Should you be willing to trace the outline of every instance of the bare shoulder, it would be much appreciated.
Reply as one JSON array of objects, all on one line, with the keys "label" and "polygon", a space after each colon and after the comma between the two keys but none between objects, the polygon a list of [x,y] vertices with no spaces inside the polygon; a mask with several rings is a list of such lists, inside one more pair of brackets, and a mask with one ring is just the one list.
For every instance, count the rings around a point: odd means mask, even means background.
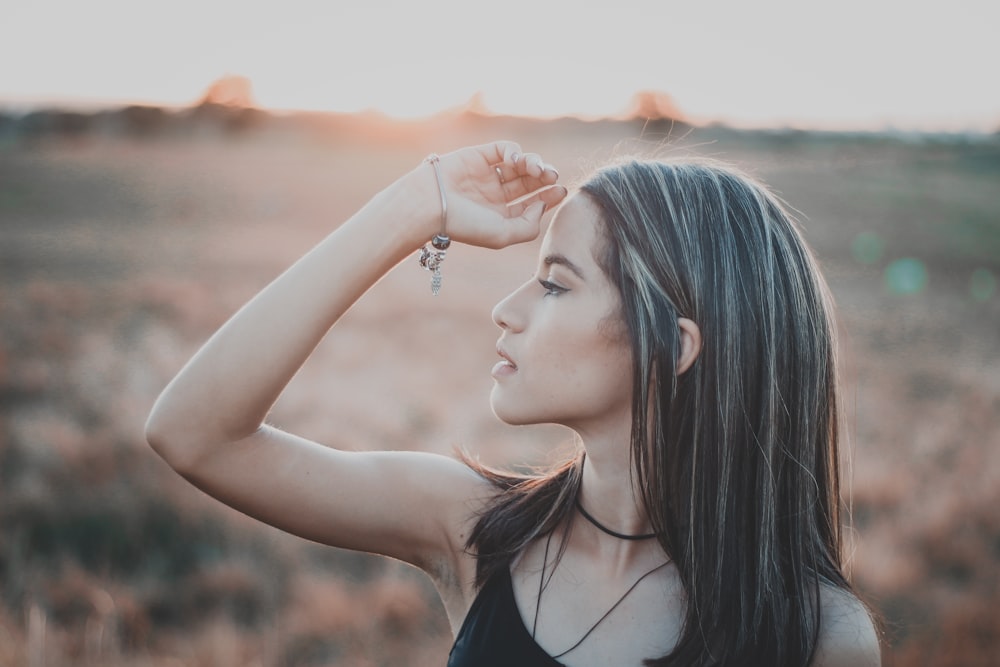
[{"label": "bare shoulder", "polygon": [[865,605],[856,597],[848,592],[824,585],[821,595],[822,606],[820,636],[815,655],[811,667],[878,667],[881,663],[881,649],[877,630],[871,615]]}]

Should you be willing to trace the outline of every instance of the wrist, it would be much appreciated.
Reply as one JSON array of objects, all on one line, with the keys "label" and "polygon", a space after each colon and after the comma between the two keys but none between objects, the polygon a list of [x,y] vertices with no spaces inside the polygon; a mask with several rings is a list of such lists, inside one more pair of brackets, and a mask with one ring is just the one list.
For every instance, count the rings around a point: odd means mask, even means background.
[{"label": "wrist", "polygon": [[419,165],[382,191],[378,197],[382,205],[386,206],[395,227],[395,234],[414,250],[422,246],[442,231],[442,197],[433,165],[423,160]]}]

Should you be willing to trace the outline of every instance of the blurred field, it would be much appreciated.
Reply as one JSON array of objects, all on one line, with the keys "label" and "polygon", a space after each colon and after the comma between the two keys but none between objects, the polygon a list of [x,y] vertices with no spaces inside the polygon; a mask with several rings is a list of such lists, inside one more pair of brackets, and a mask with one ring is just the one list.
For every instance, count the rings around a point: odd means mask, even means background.
[{"label": "blurred field", "polygon": [[[628,122],[533,121],[463,116],[416,123],[340,118],[139,137],[87,131],[0,138],[0,665],[305,666],[443,665],[451,642],[443,609],[422,575],[400,564],[314,545],[277,533],[205,498],[168,470],[143,443],[142,426],[154,397],[205,338],[241,304],[378,190],[430,152],[505,136],[547,156],[571,182],[605,159],[625,153],[698,154],[736,162],[766,180],[801,213],[807,234],[820,256],[840,307],[851,460],[846,479],[853,494],[853,574],[860,588],[887,617],[888,665],[989,665],[1000,653],[1000,292],[1000,138],[926,138],[695,129]],[[487,399],[497,331],[489,318],[492,305],[531,272],[536,244],[494,253],[462,247],[449,254],[443,292],[431,299],[427,274],[409,260],[381,281],[326,339],[277,405],[274,422],[334,446],[440,451],[463,445],[493,463],[546,460],[567,436],[558,428],[506,428],[490,414]]]}]

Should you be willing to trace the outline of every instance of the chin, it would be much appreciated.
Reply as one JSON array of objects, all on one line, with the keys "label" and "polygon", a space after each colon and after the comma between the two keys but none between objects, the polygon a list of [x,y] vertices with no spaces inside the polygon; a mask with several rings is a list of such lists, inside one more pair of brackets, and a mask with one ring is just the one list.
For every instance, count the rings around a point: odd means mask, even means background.
[{"label": "chin", "polygon": [[495,386],[490,396],[490,405],[493,413],[498,419],[506,424],[513,426],[521,426],[537,424],[546,422],[544,420],[537,419],[537,415],[533,415],[523,410],[519,410],[516,406],[512,406],[498,395],[498,388]]},{"label": "chin", "polygon": [[530,424],[534,422],[521,418],[515,413],[511,411],[499,408],[495,404],[491,404],[492,412],[499,420],[508,425],[515,426],[521,426]]}]

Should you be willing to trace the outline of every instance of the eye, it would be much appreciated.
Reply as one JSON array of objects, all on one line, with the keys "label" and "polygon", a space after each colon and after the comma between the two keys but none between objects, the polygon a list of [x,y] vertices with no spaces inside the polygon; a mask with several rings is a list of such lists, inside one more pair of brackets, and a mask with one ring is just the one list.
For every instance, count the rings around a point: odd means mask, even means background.
[{"label": "eye", "polygon": [[560,286],[550,281],[539,278],[538,282],[545,290],[545,296],[556,296],[570,290],[567,288]]}]

